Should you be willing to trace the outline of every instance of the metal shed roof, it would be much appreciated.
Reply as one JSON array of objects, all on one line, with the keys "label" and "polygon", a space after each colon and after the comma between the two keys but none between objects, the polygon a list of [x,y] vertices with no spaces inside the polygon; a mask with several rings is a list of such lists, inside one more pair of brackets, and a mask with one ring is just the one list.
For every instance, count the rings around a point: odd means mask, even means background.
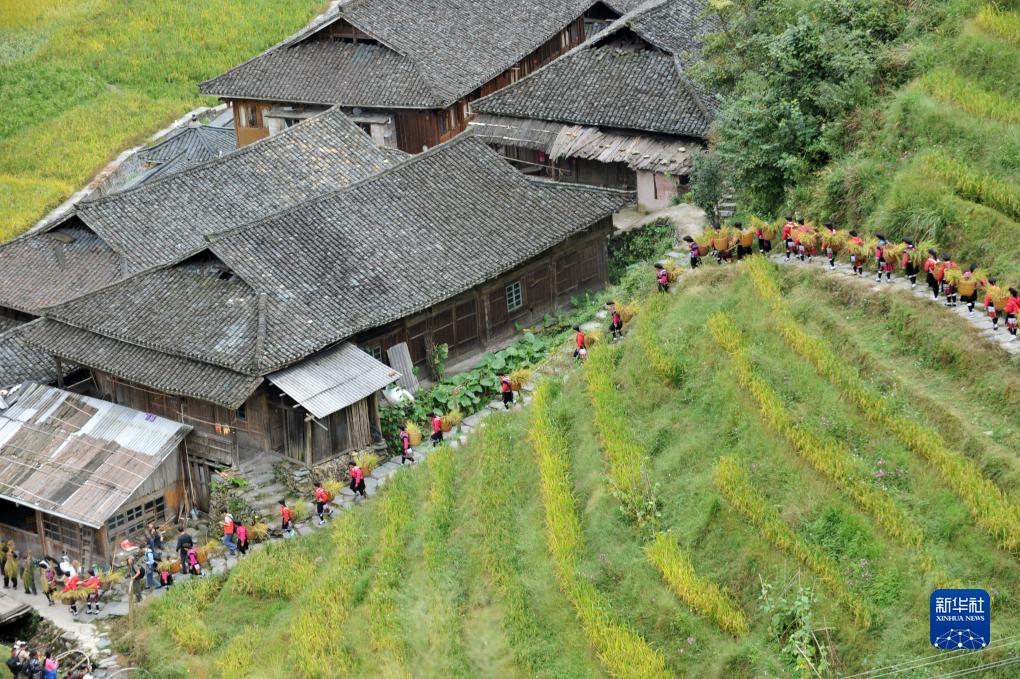
[{"label": "metal shed roof", "polygon": [[268,375],[267,379],[300,404],[316,418],[322,418],[349,406],[394,382],[400,377],[399,373],[350,343],[343,343],[337,348],[318,355],[281,371]]},{"label": "metal shed roof", "polygon": [[190,426],[101,400],[33,383],[26,383],[7,400],[15,402],[0,412],[0,498],[95,528],[101,527],[163,462],[191,430]]}]

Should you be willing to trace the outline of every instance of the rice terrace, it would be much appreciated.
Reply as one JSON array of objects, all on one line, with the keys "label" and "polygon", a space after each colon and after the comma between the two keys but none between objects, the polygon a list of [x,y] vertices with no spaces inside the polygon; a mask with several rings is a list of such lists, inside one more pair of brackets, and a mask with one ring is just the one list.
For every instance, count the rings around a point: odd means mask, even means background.
[{"label": "rice terrace", "polygon": [[1020,676],[1020,43],[1020,3],[970,0],[376,0],[28,1],[0,6],[0,232],[0,634],[14,678],[636,677],[851,679]]}]

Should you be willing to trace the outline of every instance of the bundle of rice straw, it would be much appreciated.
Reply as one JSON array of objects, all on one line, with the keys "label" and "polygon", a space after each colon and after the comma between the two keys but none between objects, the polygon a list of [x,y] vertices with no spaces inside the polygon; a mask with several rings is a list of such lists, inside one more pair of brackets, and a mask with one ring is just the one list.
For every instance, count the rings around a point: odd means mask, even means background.
[{"label": "bundle of rice straw", "polygon": [[628,323],[633,319],[637,312],[639,305],[635,302],[628,303],[617,303],[616,308],[620,315],[623,322]]},{"label": "bundle of rice straw", "polygon": [[827,247],[831,248],[834,254],[838,254],[846,249],[849,236],[848,232],[844,230],[838,230],[834,232],[830,232],[826,230],[823,235],[823,239]]},{"label": "bundle of rice straw", "polygon": [[919,270],[923,269],[924,264],[927,259],[929,249],[935,249],[935,244],[931,241],[923,241],[915,246],[915,249],[909,252],[909,257],[912,265]]},{"label": "bundle of rice straw", "polygon": [[866,257],[871,254],[872,251],[869,246],[869,242],[850,242],[848,239],[847,248],[849,253],[860,258]]},{"label": "bundle of rice straw", "polygon": [[769,223],[755,216],[751,216],[750,221],[752,227],[756,230],[760,230],[764,239],[770,241],[775,239],[779,231],[777,226]]},{"label": "bundle of rice straw", "polygon": [[1008,290],[1005,286],[987,285],[986,291],[996,309],[1000,311],[1004,309],[1007,302],[1010,296]]},{"label": "bundle of rice straw", "polygon": [[963,278],[963,271],[958,267],[952,267],[945,270],[943,279],[946,284],[957,287]]},{"label": "bundle of rice straw", "polygon": [[799,231],[795,233],[799,243],[809,250],[815,248],[818,243],[818,234],[813,231]]},{"label": "bundle of rice straw", "polygon": [[901,260],[903,254],[906,249],[906,245],[903,243],[894,244],[888,243],[883,248],[883,257],[886,262],[894,266],[898,266]]}]

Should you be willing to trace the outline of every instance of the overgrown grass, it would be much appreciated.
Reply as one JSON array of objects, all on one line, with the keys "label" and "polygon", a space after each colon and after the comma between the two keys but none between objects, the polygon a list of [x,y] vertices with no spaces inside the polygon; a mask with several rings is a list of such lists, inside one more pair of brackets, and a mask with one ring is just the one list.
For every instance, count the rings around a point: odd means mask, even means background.
[{"label": "overgrown grass", "polygon": [[[7,103],[0,125],[0,176],[13,178],[0,184],[0,240],[18,234],[85,182],[121,150],[142,141],[162,126],[205,100],[198,96],[197,84],[238,64],[299,28],[327,4],[322,0],[223,0],[212,3],[140,0],[71,0],[59,4],[20,0],[0,5],[0,98]],[[15,198],[4,197],[8,189],[20,192]],[[17,186],[37,188],[21,193]]]}]

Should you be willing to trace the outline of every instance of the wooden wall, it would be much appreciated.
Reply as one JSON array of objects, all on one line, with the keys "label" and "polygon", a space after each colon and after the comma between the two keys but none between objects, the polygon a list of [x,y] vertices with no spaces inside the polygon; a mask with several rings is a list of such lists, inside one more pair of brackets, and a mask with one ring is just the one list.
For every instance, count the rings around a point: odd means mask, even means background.
[{"label": "wooden wall", "polygon": [[[430,336],[433,344],[448,343],[451,357],[482,349],[491,342],[515,333],[515,324],[530,325],[541,320],[548,311],[564,305],[574,296],[603,287],[608,280],[607,238],[612,228],[612,216],[605,218],[582,233],[503,275],[430,309],[355,337],[354,343],[385,361],[386,349],[402,342],[407,342],[412,361],[418,366],[425,366]],[[521,283],[522,307],[511,312],[506,305],[506,287],[515,282]]]},{"label": "wooden wall", "polygon": [[273,103],[253,100],[230,100],[229,103],[233,112],[237,146],[239,148],[258,140],[269,136],[269,129],[264,117],[265,112],[272,107]]}]

